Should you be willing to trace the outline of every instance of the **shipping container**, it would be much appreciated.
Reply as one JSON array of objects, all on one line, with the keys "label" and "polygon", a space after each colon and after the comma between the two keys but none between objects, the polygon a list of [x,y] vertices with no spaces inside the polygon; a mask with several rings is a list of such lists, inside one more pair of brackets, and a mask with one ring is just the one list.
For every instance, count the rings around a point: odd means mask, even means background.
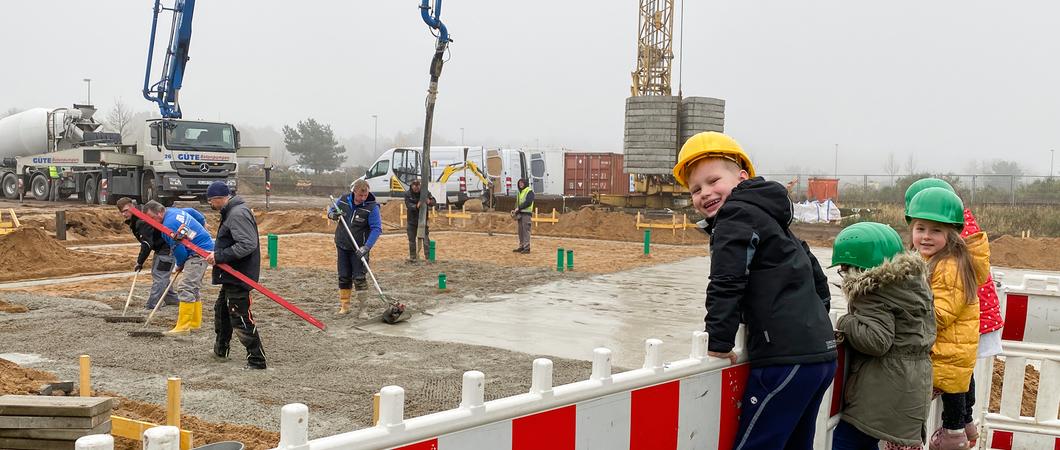
[{"label": "shipping container", "polygon": [[616,153],[565,153],[564,158],[564,195],[571,196],[590,196],[594,194],[604,194],[623,195],[629,193],[629,175],[623,172],[623,155]]},{"label": "shipping container", "polygon": [[807,195],[808,199],[815,200],[822,202],[829,199],[836,203],[839,199],[838,184],[838,178],[820,178],[812,177],[809,178]]}]

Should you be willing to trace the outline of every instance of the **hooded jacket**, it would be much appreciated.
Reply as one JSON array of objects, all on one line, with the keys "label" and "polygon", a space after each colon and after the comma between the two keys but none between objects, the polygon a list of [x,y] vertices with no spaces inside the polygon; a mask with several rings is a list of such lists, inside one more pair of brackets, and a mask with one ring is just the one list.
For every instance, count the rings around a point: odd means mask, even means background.
[{"label": "hooded jacket", "polygon": [[[169,246],[164,238],[162,233],[147,223],[141,220],[137,216],[133,215],[124,222],[128,225],[133,234],[140,243],[141,247],[136,261],[138,265],[143,265],[152,251],[159,255],[169,255],[171,252]],[[142,207],[133,205],[133,207],[143,211]]]},{"label": "hooded jacket", "polygon": [[[937,338],[932,351],[932,358],[934,373],[934,386],[946,393],[967,393],[976,361],[979,337],[979,305],[967,303],[963,285],[960,281],[955,258],[949,257],[938,262],[930,277],[930,283],[934,298],[934,308],[937,327]],[[989,245],[985,233],[979,232],[965,238],[976,276],[975,285],[979,286],[985,282],[989,275]]]},{"label": "hooded jacket", "polygon": [[[258,230],[255,218],[252,211],[246,206],[242,198],[234,195],[220,211],[221,218],[215,244],[214,257],[216,263],[226,263],[252,280],[258,281],[260,272],[260,247]],[[212,271],[212,284],[235,285],[247,290],[251,287],[228,273],[221,270],[215,265]]]},{"label": "hooded jacket", "polygon": [[710,282],[707,289],[705,327],[709,335],[708,350],[725,354],[733,349],[739,322],[747,323],[747,349],[752,367],[834,361],[837,357],[835,337],[828,314],[830,299],[826,277],[805,242],[795,236],[788,228],[793,218],[792,207],[785,188],[778,183],[755,177],[738,184],[713,218],[707,220],[705,229],[710,235]]},{"label": "hooded jacket", "polygon": [[937,334],[931,291],[926,278],[927,264],[915,253],[901,253],[881,265],[863,272],[853,272],[842,281],[842,289],[848,300],[848,313],[838,320],[836,328],[846,336],[849,366],[844,393],[843,419],[861,431],[875,438],[903,445],[916,445],[922,443],[922,432],[928,413],[932,389],[932,367],[930,351]]},{"label": "hooded jacket", "polygon": [[[360,204],[355,204],[353,192],[338,198],[338,213],[344,218],[359,246],[371,249],[382,232],[382,224],[379,206],[376,202],[374,194],[369,193],[365,201]],[[356,250],[343,224],[340,220],[336,225],[334,238],[337,248],[347,251],[352,251]],[[329,209],[329,216],[336,214],[335,205]]]},{"label": "hooded jacket", "polygon": [[[413,228],[418,226],[419,209],[420,193],[409,190],[405,193],[404,202],[407,213],[408,226]],[[430,209],[429,207],[434,205],[436,201],[432,194],[428,190],[427,195],[428,199],[427,204],[427,217],[429,220]]]}]

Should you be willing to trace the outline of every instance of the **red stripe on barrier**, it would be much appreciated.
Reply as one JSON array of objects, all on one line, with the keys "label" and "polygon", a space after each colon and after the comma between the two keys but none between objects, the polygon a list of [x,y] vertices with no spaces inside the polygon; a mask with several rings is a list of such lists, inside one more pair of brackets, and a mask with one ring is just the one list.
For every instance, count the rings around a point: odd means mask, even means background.
[{"label": "red stripe on barrier", "polygon": [[576,405],[568,406],[512,420],[512,450],[567,449],[573,450],[575,446],[576,420]]},{"label": "red stripe on barrier", "polygon": [[836,373],[834,377],[832,399],[829,417],[834,416],[838,414],[841,410],[844,390],[844,376],[846,372],[845,367],[845,346],[841,345],[838,348],[838,356]]},{"label": "red stripe on barrier", "polygon": [[991,449],[1002,450],[1012,450],[1013,440],[1013,433],[1008,431],[995,430],[990,445]]},{"label": "red stripe on barrier", "polygon": [[750,369],[749,365],[743,364],[723,369],[722,374],[722,382],[721,386],[722,392],[720,410],[720,422],[718,450],[732,450],[738,429],[740,413],[740,404],[745,390]]},{"label": "red stripe on barrier", "polygon": [[680,380],[670,382],[632,391],[631,396],[630,450],[673,450],[677,448],[679,408],[680,402]]},{"label": "red stripe on barrier", "polygon": [[438,450],[438,443],[437,439],[433,439],[421,442],[400,447],[395,448],[394,450]]},{"label": "red stripe on barrier", "polygon": [[1054,442],[1054,450],[1060,450],[1060,438],[1056,438]]},{"label": "red stripe on barrier", "polygon": [[1028,295],[1007,294],[1006,299],[1005,327],[1003,327],[1002,340],[1019,341],[1023,341],[1027,317],[1028,301]]}]

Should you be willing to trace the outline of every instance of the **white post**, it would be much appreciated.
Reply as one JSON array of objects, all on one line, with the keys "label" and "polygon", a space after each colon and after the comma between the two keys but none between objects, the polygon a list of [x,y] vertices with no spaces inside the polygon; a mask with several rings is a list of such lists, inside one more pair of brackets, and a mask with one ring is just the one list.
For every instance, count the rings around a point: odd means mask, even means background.
[{"label": "white post", "polygon": [[1035,420],[1038,424],[1047,421],[1056,421],[1058,418],[1058,409],[1060,409],[1060,384],[1054,382],[1060,378],[1060,361],[1047,359],[1041,360],[1041,368],[1039,380],[1054,380],[1053,382],[1045,381],[1039,383],[1036,401]]},{"label": "white post", "polygon": [[484,374],[479,371],[467,371],[463,373],[462,398],[460,408],[470,409],[473,411],[481,411],[484,404]]},{"label": "white post", "polygon": [[308,448],[308,409],[307,405],[299,403],[294,403],[283,406],[281,410],[280,439],[278,448],[285,450],[300,450]]},{"label": "white post", "polygon": [[159,426],[150,428],[144,431],[142,440],[143,450],[180,450],[180,442],[179,429],[174,426]]},{"label": "white post", "polygon": [[701,331],[694,331],[692,334],[692,347],[690,355],[690,359],[698,359],[702,360],[707,357],[708,333]]},{"label": "white post", "polygon": [[1005,362],[1005,368],[1002,386],[1002,393],[1000,409],[1001,415],[1011,418],[1019,418],[1022,400],[1026,362],[1026,357],[1007,356]]},{"label": "white post", "polygon": [[404,389],[398,386],[386,386],[380,390],[380,407],[379,422],[377,426],[382,426],[387,428],[391,428],[403,426]]},{"label": "white post", "polygon": [[652,338],[645,341],[645,358],[643,368],[660,369],[662,365],[660,349],[663,342],[661,340]]},{"label": "white post", "polygon": [[545,358],[538,358],[533,361],[532,382],[530,393],[533,394],[549,395],[552,393],[553,375],[553,362]]},{"label": "white post", "polygon": [[593,356],[592,371],[590,380],[601,380],[599,381],[609,382],[612,374],[612,354],[609,349],[600,347],[593,350]]},{"label": "white post", "polygon": [[75,442],[75,450],[113,450],[114,444],[113,436],[106,434],[97,434],[80,437]]}]

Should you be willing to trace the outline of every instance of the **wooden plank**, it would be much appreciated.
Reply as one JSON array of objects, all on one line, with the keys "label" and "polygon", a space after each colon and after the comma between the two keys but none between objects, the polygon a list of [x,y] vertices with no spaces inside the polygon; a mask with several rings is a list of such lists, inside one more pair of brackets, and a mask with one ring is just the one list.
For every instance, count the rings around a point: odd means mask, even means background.
[{"label": "wooden plank", "polygon": [[13,428],[93,428],[104,422],[110,417],[106,414],[102,414],[94,417],[58,417],[36,416],[0,416],[0,428],[12,429]]},{"label": "wooden plank", "polygon": [[103,414],[108,416],[110,411],[116,404],[115,399],[108,397],[75,397],[53,396],[15,395],[0,396],[0,416],[38,416],[61,417],[93,417]]},{"label": "wooden plank", "polygon": [[80,437],[88,435],[110,433],[112,422],[108,420],[93,428],[83,429],[74,428],[66,429],[0,429],[0,437],[33,439],[70,440],[75,440]]},{"label": "wooden plank", "polygon": [[[111,432],[113,436],[131,439],[138,441],[142,440],[143,431],[160,425],[148,422],[135,420],[119,416],[111,416],[112,427]],[[181,450],[190,450],[192,447],[192,435],[190,431],[184,430],[180,430],[180,446]]]},{"label": "wooden plank", "polygon": [[75,447],[75,440],[44,440],[16,438],[6,438],[0,437],[0,448],[7,449],[22,449],[45,450],[64,450],[68,449],[73,450]]}]

